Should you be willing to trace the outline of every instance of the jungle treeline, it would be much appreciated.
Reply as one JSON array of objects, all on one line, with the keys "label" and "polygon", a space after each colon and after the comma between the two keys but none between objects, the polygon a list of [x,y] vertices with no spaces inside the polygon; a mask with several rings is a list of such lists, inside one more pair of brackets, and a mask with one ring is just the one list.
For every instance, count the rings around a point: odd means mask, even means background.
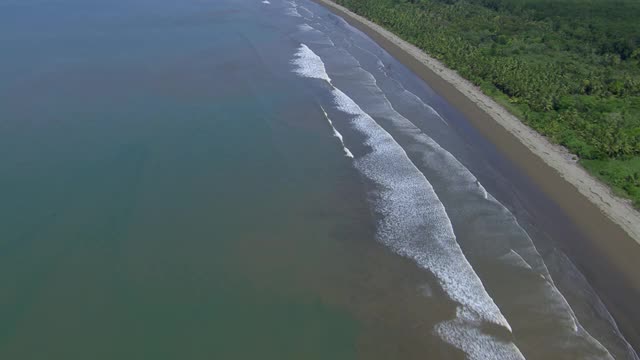
[{"label": "jungle treeline", "polygon": [[630,198],[640,207],[640,1],[636,0],[335,0],[346,7],[389,29],[401,37],[419,47],[477,85],[529,125],[555,142],[563,145],[578,156],[582,165],[609,184],[619,193]]}]

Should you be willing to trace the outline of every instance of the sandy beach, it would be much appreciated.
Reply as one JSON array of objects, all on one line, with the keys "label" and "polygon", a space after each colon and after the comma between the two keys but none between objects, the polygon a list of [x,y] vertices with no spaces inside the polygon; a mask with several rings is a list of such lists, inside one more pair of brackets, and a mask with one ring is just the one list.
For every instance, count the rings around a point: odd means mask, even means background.
[{"label": "sandy beach", "polygon": [[464,114],[474,126],[547,194],[551,197],[576,225],[586,233],[588,243],[574,243],[570,252],[601,296],[629,341],[636,349],[640,347],[640,316],[634,307],[640,297],[640,276],[637,263],[640,258],[640,213],[626,200],[614,195],[608,187],[589,174],[576,162],[575,157],[562,147],[551,143],[544,137],[524,124],[474,85],[421,50],[378,25],[329,0],[316,0],[368,35],[425,81],[440,95]]},{"label": "sandy beach", "polygon": [[54,7],[27,1],[0,1],[0,41],[7,55],[0,58],[0,148],[0,319],[0,359],[98,360],[160,358],[200,359],[333,360],[593,359],[640,360],[630,342],[640,350],[640,245],[542,157],[555,156],[571,165],[571,157],[510,118],[492,118],[504,111],[451,71],[395,37],[325,1],[302,0],[130,1],[87,2],[57,0]]}]

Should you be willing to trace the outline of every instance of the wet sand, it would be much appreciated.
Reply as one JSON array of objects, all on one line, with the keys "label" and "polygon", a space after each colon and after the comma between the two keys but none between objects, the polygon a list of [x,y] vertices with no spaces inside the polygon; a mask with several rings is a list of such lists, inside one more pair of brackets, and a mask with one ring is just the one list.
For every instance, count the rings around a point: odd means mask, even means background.
[{"label": "wet sand", "polygon": [[525,125],[472,84],[428,55],[379,26],[328,0],[315,0],[346,20],[367,35],[426,82],[442,97],[465,116],[471,124],[558,205],[567,216],[585,235],[578,240],[568,241],[562,245],[598,293],[617,322],[624,335],[635,349],[640,349],[640,312],[636,309],[640,299],[640,220],[640,214],[626,201],[612,194],[608,188],[590,175],[574,161],[569,153],[561,147],[553,144]]}]

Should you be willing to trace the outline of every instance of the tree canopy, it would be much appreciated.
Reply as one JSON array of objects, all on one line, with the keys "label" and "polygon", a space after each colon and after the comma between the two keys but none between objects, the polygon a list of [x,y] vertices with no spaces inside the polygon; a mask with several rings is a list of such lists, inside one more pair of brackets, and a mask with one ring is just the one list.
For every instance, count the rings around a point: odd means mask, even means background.
[{"label": "tree canopy", "polygon": [[477,85],[529,125],[553,141],[565,146],[580,158],[582,164],[620,193],[633,199],[636,205],[640,205],[640,22],[640,1],[632,0],[336,0],[341,4],[383,26],[437,58]]}]

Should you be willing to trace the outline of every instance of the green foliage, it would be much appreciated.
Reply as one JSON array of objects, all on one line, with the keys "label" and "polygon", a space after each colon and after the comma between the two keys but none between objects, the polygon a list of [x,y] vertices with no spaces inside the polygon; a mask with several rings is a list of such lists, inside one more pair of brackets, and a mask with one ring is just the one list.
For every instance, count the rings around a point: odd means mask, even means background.
[{"label": "green foliage", "polygon": [[640,157],[623,160],[585,160],[581,161],[582,165],[600,178],[610,183],[615,191],[623,195],[625,194],[632,198],[635,206],[640,208]]},{"label": "green foliage", "polygon": [[640,190],[628,168],[640,155],[640,20],[640,1],[634,0],[335,0],[340,4],[388,28],[440,60],[477,85],[532,127],[553,141],[563,145],[584,160],[593,160],[600,164],[616,164],[611,168],[598,167],[596,174],[640,203]]}]

